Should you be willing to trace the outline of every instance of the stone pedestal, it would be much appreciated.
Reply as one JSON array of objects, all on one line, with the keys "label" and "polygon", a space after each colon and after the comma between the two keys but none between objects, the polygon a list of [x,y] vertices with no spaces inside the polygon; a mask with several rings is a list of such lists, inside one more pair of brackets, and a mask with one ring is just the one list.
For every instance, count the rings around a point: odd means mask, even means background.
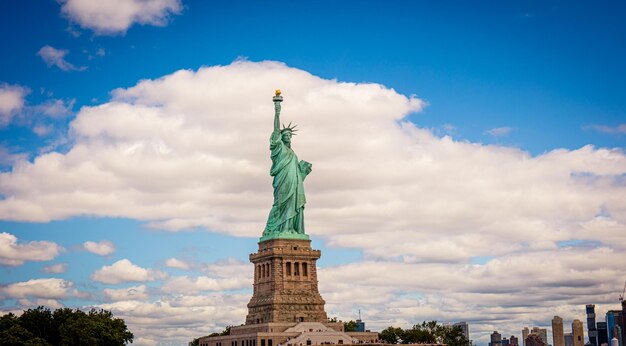
[{"label": "stone pedestal", "polygon": [[327,315],[324,309],[325,302],[319,293],[317,275],[316,262],[321,256],[321,251],[311,249],[310,240],[284,239],[273,239],[260,242],[258,252],[250,255],[250,261],[255,265],[254,276],[254,288],[253,295],[248,305],[248,314],[246,318],[246,325],[266,323],[323,322],[327,322]]}]

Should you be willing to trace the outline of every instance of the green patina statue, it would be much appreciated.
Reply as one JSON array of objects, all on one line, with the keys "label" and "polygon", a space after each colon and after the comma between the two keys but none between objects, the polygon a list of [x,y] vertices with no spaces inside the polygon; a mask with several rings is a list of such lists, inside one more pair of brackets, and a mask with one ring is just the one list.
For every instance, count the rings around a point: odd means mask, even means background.
[{"label": "green patina statue", "polygon": [[282,98],[280,90],[277,90],[273,100],[275,107],[274,129],[270,138],[270,145],[272,166],[269,174],[273,177],[274,201],[268,219],[267,224],[260,241],[275,239],[309,239],[304,230],[304,207],[306,202],[303,184],[304,179],[311,171],[312,165],[305,161],[299,161],[295,153],[291,148],[291,139],[294,134],[296,126],[289,125],[280,129],[280,115]]}]

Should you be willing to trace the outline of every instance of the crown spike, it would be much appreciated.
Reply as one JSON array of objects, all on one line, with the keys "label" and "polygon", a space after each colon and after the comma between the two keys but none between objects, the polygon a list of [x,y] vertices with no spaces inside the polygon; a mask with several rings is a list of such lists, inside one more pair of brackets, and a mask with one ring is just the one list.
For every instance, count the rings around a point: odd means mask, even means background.
[{"label": "crown spike", "polygon": [[299,130],[297,128],[296,130],[297,124],[292,126],[292,122],[291,122],[287,125],[289,126],[285,126],[283,122],[282,126],[281,133],[285,131],[289,131],[293,134],[295,134],[294,132]]}]

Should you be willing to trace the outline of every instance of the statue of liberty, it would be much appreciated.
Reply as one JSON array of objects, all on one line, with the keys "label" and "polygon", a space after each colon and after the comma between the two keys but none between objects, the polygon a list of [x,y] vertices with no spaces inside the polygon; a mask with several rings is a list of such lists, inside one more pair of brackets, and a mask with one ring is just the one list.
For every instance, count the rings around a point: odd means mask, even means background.
[{"label": "statue of liberty", "polygon": [[279,238],[296,239],[309,239],[304,230],[304,207],[306,202],[303,184],[304,179],[311,171],[312,164],[302,160],[300,162],[291,147],[291,140],[296,130],[294,126],[289,125],[280,129],[280,116],[282,97],[279,89],[273,98],[275,108],[274,127],[270,139],[270,147],[272,164],[270,174],[273,178],[274,201],[268,217],[266,226],[260,241]]}]

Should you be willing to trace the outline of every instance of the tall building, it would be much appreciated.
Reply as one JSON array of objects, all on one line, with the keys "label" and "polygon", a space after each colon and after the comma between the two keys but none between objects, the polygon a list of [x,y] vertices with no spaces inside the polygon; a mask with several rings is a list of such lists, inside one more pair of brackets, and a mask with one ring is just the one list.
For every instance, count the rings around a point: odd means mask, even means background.
[{"label": "tall building", "polygon": [[583,325],[581,321],[577,319],[575,319],[572,323],[572,330],[574,346],[584,346],[585,342],[584,341],[584,332]]},{"label": "tall building", "polygon": [[494,331],[491,335],[490,337],[491,341],[490,340],[489,346],[501,346],[502,344],[502,338],[501,334],[496,331]]},{"label": "tall building", "polygon": [[503,336],[501,343],[502,346],[510,346],[510,340],[508,338],[504,337]]},{"label": "tall building", "polygon": [[607,323],[605,322],[597,322],[596,327],[597,325],[598,341],[598,345],[603,346],[605,343],[607,346],[609,341],[608,336]]},{"label": "tall building", "polygon": [[589,343],[594,346],[598,346],[598,333],[596,325],[595,310],[595,304],[587,304],[586,307],[587,322],[588,332]]},{"label": "tall building", "polygon": [[621,310],[609,310],[606,315],[607,333],[607,337],[610,342],[614,337],[618,340],[619,346],[624,346],[623,341],[623,330],[621,326],[624,320],[624,317]]},{"label": "tall building", "polygon": [[564,335],[563,323],[563,319],[562,318],[558,316],[554,316],[552,320],[553,346],[565,346]]},{"label": "tall building", "polygon": [[573,335],[572,333],[564,333],[564,342],[565,346],[574,346],[574,342]]},{"label": "tall building", "polygon": [[529,346],[547,346],[547,345],[541,338],[539,334],[530,333],[528,337],[526,339],[526,345]]},{"label": "tall building", "polygon": [[513,335],[511,335],[510,340],[510,345],[513,346],[519,346],[519,342],[518,338]]},{"label": "tall building", "polygon": [[526,340],[528,336],[530,333],[528,327],[524,327],[522,331],[522,336],[523,346],[526,346]]},{"label": "tall building", "polygon": [[548,346],[547,333],[547,329],[545,328],[533,327],[531,330],[530,334],[535,334],[539,336],[546,346],[547,344]]},{"label": "tall building", "polygon": [[365,324],[360,318],[356,320],[356,331],[359,332],[365,332]]}]

